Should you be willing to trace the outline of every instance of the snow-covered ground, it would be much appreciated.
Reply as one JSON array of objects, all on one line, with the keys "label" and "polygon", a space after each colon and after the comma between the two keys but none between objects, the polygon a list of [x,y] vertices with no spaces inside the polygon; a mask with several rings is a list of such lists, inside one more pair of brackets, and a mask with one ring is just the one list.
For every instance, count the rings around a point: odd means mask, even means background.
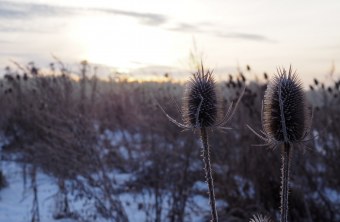
[{"label": "snow-covered ground", "polygon": [[[8,183],[8,186],[0,191],[0,222],[30,222],[32,213],[33,193],[28,178],[26,187],[25,188],[22,173],[22,166],[16,162],[2,161],[1,167]],[[55,220],[53,217],[55,202],[55,198],[54,198],[58,191],[58,187],[55,178],[49,176],[43,173],[38,171],[37,176],[39,209],[40,219],[41,222],[77,222],[73,219],[63,219]],[[147,221],[148,216],[146,212],[148,209],[152,211],[152,205],[154,202],[154,197],[152,193],[147,191],[140,193],[124,193],[120,194],[119,198],[130,221],[133,222],[138,222]],[[208,199],[200,195],[196,195],[191,199],[195,204],[195,209],[193,212],[192,207],[186,209],[187,221],[201,221],[205,214],[209,209]],[[84,201],[76,199],[69,193],[70,207],[71,212],[81,213],[84,206]],[[121,183],[129,179],[132,175],[124,174],[116,174],[116,180]],[[166,215],[169,210],[167,194],[163,201],[163,215],[165,220]],[[195,187],[199,186],[201,191],[206,189],[206,184],[202,182],[198,182]],[[108,220],[98,218],[96,221],[103,222]],[[221,202],[218,202],[218,205],[225,205]]]},{"label": "snow-covered ground", "polygon": [[[23,168],[21,164],[16,162],[1,160],[0,167],[9,185],[0,191],[0,222],[30,222],[32,217],[32,209],[34,196],[29,175],[27,178],[26,185],[24,185]],[[130,222],[140,222],[153,220],[155,212],[154,206],[155,200],[154,191],[147,189],[134,193],[121,189],[125,183],[134,179],[134,175],[129,173],[122,173],[117,170],[113,172],[108,176],[112,177],[116,187],[123,192],[118,195],[118,199],[121,203]],[[52,214],[55,214],[56,205],[56,197],[58,193],[57,179],[38,170],[36,178],[38,193],[38,197],[40,222],[76,222],[76,219],[54,219]],[[100,136],[99,145],[106,139],[111,141],[112,146],[118,148],[120,155],[125,159],[136,158],[136,153],[128,152],[124,142],[133,140],[138,142],[141,139],[139,134],[132,135],[124,131],[114,132],[107,130]],[[71,212],[81,217],[92,221],[89,216],[97,215],[94,201],[84,198],[79,198],[76,192],[68,192],[69,207]],[[206,196],[198,195],[189,198],[192,205],[186,207],[185,211],[186,221],[195,221],[200,222],[209,211],[209,202]],[[170,210],[170,194],[164,191],[162,198],[162,221],[166,221],[166,218]],[[199,182],[194,185],[195,190],[198,185],[201,193],[207,192],[207,185],[203,182]],[[0,134],[0,148],[8,142],[4,136]],[[97,217],[95,222],[108,222],[104,218]],[[105,156],[106,152],[104,145],[102,151]],[[102,197],[103,193],[98,193],[98,197]],[[224,205],[220,200],[217,204]]]},{"label": "snow-covered ground", "polygon": [[[0,191],[0,222],[27,222],[31,221],[31,214],[33,198],[33,193],[29,187],[29,182],[27,183],[28,185],[25,190],[23,183],[22,170],[19,164],[13,162],[3,161],[2,164],[2,169],[8,183],[7,187]],[[52,216],[53,214],[53,210],[54,200],[53,195],[55,195],[58,189],[54,179],[48,176],[41,173],[38,173],[37,177],[38,189],[39,206],[40,216],[41,222],[48,221],[54,222],[55,221]],[[60,222],[73,222],[75,220],[65,219],[63,220],[57,220]]]}]

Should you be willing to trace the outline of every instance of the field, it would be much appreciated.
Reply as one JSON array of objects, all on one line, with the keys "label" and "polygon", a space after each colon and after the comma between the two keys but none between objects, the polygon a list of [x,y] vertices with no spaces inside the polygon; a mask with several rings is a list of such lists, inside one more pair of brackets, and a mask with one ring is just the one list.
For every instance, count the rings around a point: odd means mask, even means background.
[{"label": "field", "polygon": [[[160,81],[150,82],[129,81],[123,75],[115,74],[108,80],[102,80],[94,75],[93,67],[84,61],[79,71],[79,79],[75,79],[62,63],[54,64],[47,74],[37,69],[34,65],[7,67],[0,85],[0,131],[1,135],[0,202],[0,221],[12,222],[27,221],[35,222],[56,221],[153,221],[157,222],[206,221],[210,219],[209,203],[201,153],[201,144],[198,131],[192,130],[183,131],[166,118],[159,105],[170,115],[181,121],[181,107],[185,86],[167,74]],[[221,109],[226,110],[231,103],[236,101],[245,85],[246,90],[233,118],[229,123],[230,130],[209,129],[212,165],[218,213],[221,221],[231,222],[248,221],[254,214],[261,213],[277,220],[280,214],[281,148],[271,149],[267,147],[253,146],[264,143],[247,126],[261,130],[261,104],[268,80],[263,73],[255,80],[247,77],[256,75],[247,66],[242,72],[227,74],[225,80],[216,83],[220,93]],[[311,133],[304,144],[293,148],[289,209],[290,221],[308,222],[315,221],[340,221],[340,136],[339,114],[340,102],[340,81],[333,75],[333,81],[327,84],[317,79],[311,83],[306,93],[310,109],[313,113]]]}]

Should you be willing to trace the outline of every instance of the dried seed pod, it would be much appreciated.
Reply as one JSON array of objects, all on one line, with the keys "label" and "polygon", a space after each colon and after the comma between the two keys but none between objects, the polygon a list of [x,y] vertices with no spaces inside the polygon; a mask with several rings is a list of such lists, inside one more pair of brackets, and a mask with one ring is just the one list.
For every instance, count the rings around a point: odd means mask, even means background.
[{"label": "dried seed pod", "polygon": [[240,72],[240,76],[242,80],[242,82],[246,82],[246,77],[241,73]]},{"label": "dried seed pod", "polygon": [[183,118],[186,124],[194,128],[207,127],[211,127],[216,123],[218,112],[218,105],[216,89],[216,85],[211,71],[204,72],[203,65],[201,70],[193,74],[191,80],[187,86],[185,99],[183,105]]},{"label": "dried seed pod", "polygon": [[272,221],[269,217],[261,215],[254,215],[253,218],[251,218],[250,222],[272,222]]},{"label": "dried seed pod", "polygon": [[264,73],[264,79],[267,80],[268,80],[268,75],[265,71]]},{"label": "dried seed pod", "polygon": [[205,71],[202,65],[198,71],[192,75],[191,79],[188,83],[186,89],[182,107],[182,115],[183,123],[179,122],[166,113],[162,107],[158,103],[158,106],[166,116],[169,120],[181,128],[186,129],[190,129],[211,127],[220,129],[225,130],[230,129],[227,125],[234,115],[239,103],[243,96],[246,87],[244,87],[237,101],[231,103],[226,113],[222,115],[222,109],[221,105],[222,103],[211,71]]},{"label": "dried seed pod", "polygon": [[[263,131],[259,134],[249,126],[247,127],[267,143],[264,145],[269,145],[274,148],[281,144],[282,144],[282,164],[281,197],[281,222],[288,222],[288,210],[289,178],[291,150],[294,143],[302,143],[309,132],[311,119],[307,108],[305,95],[302,86],[295,73],[292,73],[291,66],[287,74],[285,69],[279,69],[277,74],[272,81],[269,82],[264,96],[263,109]],[[258,216],[256,217],[249,222],[256,222],[269,221],[271,220]]]},{"label": "dried seed pod", "polygon": [[309,125],[307,115],[308,111],[307,109],[305,95],[301,84],[296,75],[290,68],[287,74],[286,69],[278,70],[278,74],[268,85],[264,96],[263,117],[263,124],[264,130],[271,141],[272,140],[279,142],[297,142],[303,140]]}]

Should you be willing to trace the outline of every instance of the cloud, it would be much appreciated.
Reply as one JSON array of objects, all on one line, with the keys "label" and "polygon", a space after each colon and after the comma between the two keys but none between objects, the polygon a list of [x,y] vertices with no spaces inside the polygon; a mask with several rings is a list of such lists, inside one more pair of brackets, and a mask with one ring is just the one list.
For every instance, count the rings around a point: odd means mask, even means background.
[{"label": "cloud", "polygon": [[35,17],[57,16],[66,15],[71,14],[69,13],[74,13],[72,9],[72,8],[63,7],[47,5],[46,4],[24,3],[16,3],[5,1],[0,1],[0,18],[15,19],[27,19]]},{"label": "cloud", "polygon": [[12,33],[55,33],[63,27],[64,27],[64,23],[60,23],[40,22],[33,22],[32,23],[30,19],[21,19],[23,20],[17,19],[10,19],[12,20],[3,19],[2,20],[0,16],[0,33],[8,33],[9,35]]},{"label": "cloud", "polygon": [[276,42],[263,35],[255,34],[251,33],[233,32],[224,32],[220,31],[221,27],[208,23],[188,24],[190,23],[177,23],[174,27],[170,28],[169,29],[169,30],[179,32],[186,32],[195,34],[196,33],[201,33],[215,36],[221,38],[236,39],[247,40],[263,42]]},{"label": "cloud", "polygon": [[233,39],[240,39],[256,41],[267,42],[274,42],[274,41],[263,35],[248,33],[237,33],[232,32],[230,33],[226,33],[216,32],[215,34],[217,37]]},{"label": "cloud", "polygon": [[55,32],[55,28],[53,26],[51,27],[46,27],[42,28],[25,26],[13,25],[9,26],[3,25],[0,21],[0,33],[19,33],[17,32],[24,33],[51,33]]},{"label": "cloud", "polygon": [[15,19],[27,19],[35,17],[44,17],[63,16],[67,16],[74,15],[82,13],[97,12],[117,15],[134,18],[143,24],[153,26],[161,25],[167,22],[167,17],[163,15],[154,13],[145,13],[113,9],[99,8],[89,8],[69,7],[55,6],[46,4],[28,3],[15,3],[7,1],[0,1],[0,18]]},{"label": "cloud", "polygon": [[[18,21],[24,20],[28,20],[32,18],[63,17],[86,13],[103,13],[127,17],[135,19],[142,24],[149,26],[159,26],[167,30],[185,33],[197,33],[211,35],[221,38],[248,40],[262,42],[274,42],[267,37],[262,35],[250,33],[236,32],[227,32],[221,31],[221,27],[214,24],[201,22],[202,23],[192,23],[178,22],[173,23],[169,17],[161,14],[114,9],[100,8],[91,8],[69,7],[56,6],[47,4],[29,3],[16,3],[0,0],[0,19],[3,18],[2,25],[0,22],[0,32],[16,32],[20,31],[25,32],[47,32],[47,30],[43,30],[31,27],[24,27],[15,25],[6,25],[4,28],[3,24],[10,24],[5,20],[9,19]],[[175,24],[172,27],[168,28],[171,23]]]},{"label": "cloud", "polygon": [[165,16],[160,14],[150,13],[144,13],[129,11],[118,10],[112,9],[108,9],[96,8],[94,9],[90,9],[90,10],[102,12],[110,14],[112,14],[130,17],[138,19],[141,23],[154,26],[161,25],[167,22],[168,18]]},{"label": "cloud", "polygon": [[197,33],[202,32],[201,27],[200,29],[199,25],[184,23],[177,23],[175,27],[171,28],[168,29],[172,31],[183,32],[195,32]]}]

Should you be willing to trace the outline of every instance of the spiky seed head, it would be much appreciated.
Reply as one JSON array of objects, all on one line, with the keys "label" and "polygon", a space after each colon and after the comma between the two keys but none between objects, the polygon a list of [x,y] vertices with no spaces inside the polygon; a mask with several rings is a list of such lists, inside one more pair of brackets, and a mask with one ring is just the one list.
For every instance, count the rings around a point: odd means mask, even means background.
[{"label": "spiky seed head", "polygon": [[292,72],[291,67],[288,72],[288,74],[285,69],[279,69],[277,74],[272,81],[269,82],[264,96],[263,117],[263,126],[266,133],[270,139],[279,142],[297,142],[302,140],[306,133],[308,126],[307,109],[305,95],[301,83],[298,79],[296,74]]},{"label": "spiky seed head", "polygon": [[272,222],[272,221],[269,217],[261,215],[254,215],[253,218],[251,218],[250,222]]},{"label": "spiky seed head", "polygon": [[183,105],[183,118],[186,124],[194,128],[207,127],[213,126],[216,122],[218,113],[217,103],[217,98],[216,85],[211,71],[204,72],[203,65],[200,70],[193,74],[187,86],[186,90],[186,94]]}]

